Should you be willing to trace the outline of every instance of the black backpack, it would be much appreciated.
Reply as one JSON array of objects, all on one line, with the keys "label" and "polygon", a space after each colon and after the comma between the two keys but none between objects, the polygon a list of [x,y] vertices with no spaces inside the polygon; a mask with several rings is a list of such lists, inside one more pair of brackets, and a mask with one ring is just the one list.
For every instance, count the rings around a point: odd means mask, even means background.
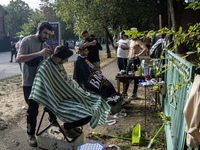
[{"label": "black backpack", "polygon": [[161,55],[163,51],[163,44],[161,43],[159,43],[150,56],[152,58],[160,58]]}]

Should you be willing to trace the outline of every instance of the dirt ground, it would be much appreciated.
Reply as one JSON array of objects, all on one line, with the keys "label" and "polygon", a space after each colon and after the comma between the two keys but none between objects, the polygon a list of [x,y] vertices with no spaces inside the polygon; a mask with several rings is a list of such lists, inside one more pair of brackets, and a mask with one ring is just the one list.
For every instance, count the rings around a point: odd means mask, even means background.
[{"label": "dirt ground", "polygon": [[[84,132],[84,142],[98,142],[105,146],[107,150],[114,150],[117,148],[110,148],[109,145],[112,144],[118,145],[122,150],[129,150],[146,149],[150,139],[154,136],[161,126],[162,122],[158,120],[158,116],[152,107],[150,108],[150,103],[149,103],[152,98],[148,97],[147,99],[146,126],[145,128],[145,109],[144,92],[144,88],[139,87],[138,92],[138,97],[136,100],[132,100],[130,104],[124,106],[125,111],[128,115],[125,117],[116,117],[116,124],[112,125],[105,124],[94,129],[90,129],[89,125],[85,125],[83,130]],[[0,150],[39,150],[39,148],[30,148],[26,136],[26,110],[27,106],[24,100],[21,82],[21,75],[5,79],[0,81],[0,101],[1,105],[0,110]],[[140,123],[141,129],[141,138],[139,144],[132,145],[131,141],[114,138],[110,138],[104,135],[111,135],[131,138],[133,127],[139,123]],[[101,53],[101,67],[103,68],[103,72],[109,70],[110,65],[116,65],[116,53],[112,50],[112,58],[106,59],[106,53]],[[155,140],[152,149],[157,149],[161,150],[165,149],[164,130],[162,131]],[[73,62],[70,62],[65,65],[66,70],[69,75],[73,75]],[[40,119],[41,113],[44,107],[40,106],[38,120]],[[130,96],[133,86],[131,83],[128,94]],[[91,134],[93,132],[95,132],[103,134],[100,136]],[[108,120],[114,120],[113,115],[109,115]],[[111,80],[116,89],[116,80]],[[154,92],[150,89],[150,95],[154,97]]]}]

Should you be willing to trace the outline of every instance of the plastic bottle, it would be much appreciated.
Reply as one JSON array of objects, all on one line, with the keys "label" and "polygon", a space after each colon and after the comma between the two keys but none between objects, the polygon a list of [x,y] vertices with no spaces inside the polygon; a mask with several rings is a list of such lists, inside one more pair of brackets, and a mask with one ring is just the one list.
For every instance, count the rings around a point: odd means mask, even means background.
[{"label": "plastic bottle", "polygon": [[142,76],[142,67],[140,67],[142,66],[138,67],[138,72],[139,76]]}]

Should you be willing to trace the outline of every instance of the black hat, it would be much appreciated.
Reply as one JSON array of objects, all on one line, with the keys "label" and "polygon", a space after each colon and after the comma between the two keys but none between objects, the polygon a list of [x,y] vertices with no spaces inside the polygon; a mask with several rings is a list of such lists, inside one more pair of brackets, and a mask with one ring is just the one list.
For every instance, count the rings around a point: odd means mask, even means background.
[{"label": "black hat", "polygon": [[83,35],[84,34],[89,32],[87,30],[83,30],[81,34]]}]

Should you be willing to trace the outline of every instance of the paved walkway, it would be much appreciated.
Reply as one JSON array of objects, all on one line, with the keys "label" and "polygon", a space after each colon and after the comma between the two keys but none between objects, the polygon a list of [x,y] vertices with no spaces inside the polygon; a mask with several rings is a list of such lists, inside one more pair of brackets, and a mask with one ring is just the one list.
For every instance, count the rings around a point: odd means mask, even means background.
[{"label": "paved walkway", "polygon": [[11,52],[1,52],[0,55],[0,79],[1,79],[12,76],[16,75],[21,74],[20,68],[18,63],[15,63],[15,60],[13,56],[13,60],[14,59],[12,63],[9,62],[11,58]]},{"label": "paved walkway", "polygon": [[[11,58],[11,52],[0,52],[0,79],[2,79],[8,77],[14,76],[20,74],[21,74],[20,68],[18,63],[15,63],[15,58],[14,61],[11,63],[9,62]],[[74,49],[71,50],[75,53],[74,54],[72,57],[70,57],[69,61],[73,61],[76,60],[76,59],[78,55],[79,54],[76,54]],[[102,45],[103,49],[104,50],[100,51],[100,53],[103,52],[105,52],[106,48],[105,49],[105,44]],[[112,48],[110,43],[109,47],[110,45],[110,48]]]}]

